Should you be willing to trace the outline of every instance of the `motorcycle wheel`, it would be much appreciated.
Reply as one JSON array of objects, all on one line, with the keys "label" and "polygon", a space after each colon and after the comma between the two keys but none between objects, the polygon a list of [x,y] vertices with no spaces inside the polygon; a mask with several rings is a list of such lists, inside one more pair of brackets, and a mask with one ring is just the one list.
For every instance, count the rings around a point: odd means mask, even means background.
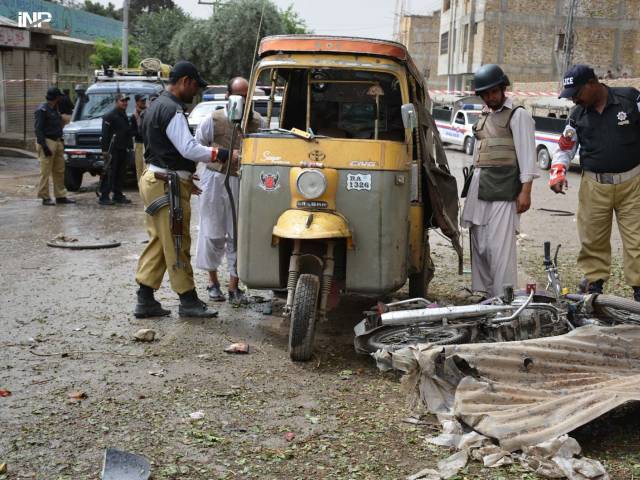
[{"label": "motorcycle wheel", "polygon": [[609,295],[598,295],[594,300],[594,308],[600,313],[620,323],[636,324],[640,324],[640,303],[630,299]]},{"label": "motorcycle wheel", "polygon": [[389,351],[394,351],[407,346],[425,343],[430,343],[434,345],[447,345],[463,343],[469,339],[469,332],[463,328],[459,329],[451,327],[437,327],[425,325],[411,325],[413,326],[390,327],[378,330],[371,335],[367,341],[367,347],[369,352],[374,352],[380,349],[385,349]]},{"label": "motorcycle wheel", "polygon": [[301,362],[310,360],[313,353],[313,344],[317,314],[319,287],[320,283],[318,277],[312,274],[301,274],[298,280],[294,296],[291,314],[290,330],[289,337],[289,353],[291,360]]}]

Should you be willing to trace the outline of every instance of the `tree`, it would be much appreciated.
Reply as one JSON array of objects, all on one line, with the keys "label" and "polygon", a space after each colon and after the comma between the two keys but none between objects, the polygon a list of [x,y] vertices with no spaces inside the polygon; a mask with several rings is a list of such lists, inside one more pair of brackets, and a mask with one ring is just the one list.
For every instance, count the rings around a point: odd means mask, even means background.
[{"label": "tree", "polygon": [[[102,67],[103,65],[114,66],[120,66],[122,58],[122,46],[120,41],[115,41],[111,43],[101,39],[98,39],[95,44],[96,52],[90,56],[90,61],[92,65],[98,68]],[[130,45],[129,47],[128,54],[129,67],[138,67],[140,60],[140,53],[139,49]]]},{"label": "tree", "polygon": [[179,7],[175,8],[163,8],[156,11],[142,13],[138,15],[133,26],[134,37],[143,57],[154,57],[160,59],[162,62],[172,64],[176,62],[170,48],[175,34],[189,23],[192,19]]},{"label": "tree", "polygon": [[281,15],[285,30],[286,34],[298,34],[313,33],[308,28],[305,20],[301,18],[297,12],[293,10],[293,4],[290,4],[287,9],[281,11]]},{"label": "tree", "polygon": [[[208,20],[194,22],[185,27],[176,34],[172,43],[173,58],[191,61],[200,69],[205,79],[212,82],[223,83],[231,76],[238,75],[249,77],[254,58],[257,37],[287,33],[280,10],[269,0],[234,0],[219,9],[214,17]],[[258,28],[263,8],[264,13],[259,33]]]},{"label": "tree", "polygon": [[102,5],[99,1],[84,0],[84,4],[80,8],[88,12],[107,17],[110,17],[119,20],[123,20],[123,15],[122,8],[116,9],[115,5],[110,2],[106,6]]}]

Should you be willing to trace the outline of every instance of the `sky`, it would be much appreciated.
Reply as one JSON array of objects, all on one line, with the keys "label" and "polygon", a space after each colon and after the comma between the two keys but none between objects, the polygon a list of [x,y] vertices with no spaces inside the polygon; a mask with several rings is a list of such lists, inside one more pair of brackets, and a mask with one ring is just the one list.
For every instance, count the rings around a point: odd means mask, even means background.
[{"label": "sky", "polygon": [[[278,7],[285,9],[291,4],[311,29],[317,34],[358,36],[388,39],[392,38],[395,20],[396,0],[272,0]],[[405,0],[405,11],[414,14],[428,14],[440,7],[441,0]],[[206,18],[212,13],[212,6],[199,4],[197,0],[174,0],[174,2],[195,17]],[[111,0],[118,7],[122,7],[122,0]],[[109,0],[99,0],[102,4],[107,4]],[[203,2],[211,2],[211,0],[199,0]]]}]

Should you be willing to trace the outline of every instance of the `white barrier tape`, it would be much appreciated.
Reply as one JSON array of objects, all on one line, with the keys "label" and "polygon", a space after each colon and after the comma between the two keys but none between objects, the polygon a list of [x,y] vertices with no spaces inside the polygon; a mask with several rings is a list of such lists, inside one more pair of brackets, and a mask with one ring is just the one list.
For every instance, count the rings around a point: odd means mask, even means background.
[{"label": "white barrier tape", "polygon": [[45,82],[49,83],[52,81],[48,79],[3,79],[5,80],[0,80],[0,83],[13,83],[32,82]]},{"label": "white barrier tape", "polygon": [[[557,97],[559,93],[555,92],[523,91],[515,91],[511,92],[507,92],[507,95],[516,96],[529,96],[533,97],[544,96],[548,96]],[[467,95],[471,96],[476,95],[474,91],[447,90],[446,90],[429,90],[430,95]]]}]

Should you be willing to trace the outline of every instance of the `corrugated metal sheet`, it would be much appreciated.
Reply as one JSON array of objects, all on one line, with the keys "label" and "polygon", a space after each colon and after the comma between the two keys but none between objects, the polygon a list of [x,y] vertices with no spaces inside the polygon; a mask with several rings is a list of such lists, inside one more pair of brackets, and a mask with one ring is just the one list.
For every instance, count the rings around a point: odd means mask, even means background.
[{"label": "corrugated metal sheet", "polygon": [[430,412],[438,414],[451,414],[481,434],[498,441],[503,450],[512,452],[553,440],[593,420],[607,412],[627,402],[640,400],[640,326],[622,325],[614,327],[584,326],[565,335],[517,342],[439,346],[422,345],[403,349],[394,353],[378,352],[376,358],[380,367],[398,369],[408,373],[405,383]]},{"label": "corrugated metal sheet", "polygon": [[439,347],[422,346],[400,350],[394,354],[392,360],[395,365],[409,366],[422,400],[432,413],[451,413],[482,434],[499,440],[502,447],[511,451],[518,448],[537,444],[571,431],[622,404],[634,400],[640,400],[640,326],[623,325],[614,327],[585,326],[564,335],[518,342],[458,345]]}]

